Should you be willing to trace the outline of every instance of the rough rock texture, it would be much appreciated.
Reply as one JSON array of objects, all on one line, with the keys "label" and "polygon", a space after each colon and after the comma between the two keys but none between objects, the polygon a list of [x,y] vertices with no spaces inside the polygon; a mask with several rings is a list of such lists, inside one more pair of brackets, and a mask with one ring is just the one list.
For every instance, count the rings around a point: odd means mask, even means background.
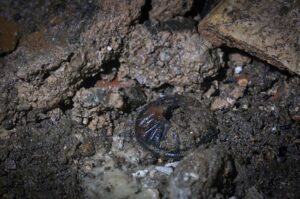
[{"label": "rough rock texture", "polygon": [[300,36],[300,5],[299,1],[266,1],[246,0],[236,1],[226,0],[221,3],[199,24],[198,28],[201,34],[217,45],[225,44],[234,47],[242,49],[251,54],[280,68],[286,69],[295,73],[300,74]]},{"label": "rough rock texture", "polygon": [[126,49],[125,57],[122,57],[122,64],[120,71],[133,77],[141,84],[148,86],[151,88],[156,88],[166,83],[178,87],[184,87],[187,85],[198,85],[207,77],[215,76],[217,71],[222,65],[222,52],[218,50],[211,50],[211,44],[201,38],[194,28],[193,21],[184,19],[166,21],[161,25],[157,24],[157,25],[150,23],[145,26],[140,25],[136,26],[135,30],[130,33],[129,38],[128,49]]},{"label": "rough rock texture", "polygon": [[[5,75],[5,69],[14,70],[11,76],[6,75],[3,80],[7,82],[6,77],[13,84],[14,96],[13,98],[19,105],[24,117],[30,109],[44,111],[60,106],[60,104],[69,104],[71,98],[86,78],[95,76],[100,73],[103,65],[119,56],[122,39],[126,33],[127,26],[139,17],[141,6],[145,3],[142,1],[135,1],[130,4],[124,1],[115,2],[107,1],[92,1],[87,4],[74,3],[68,6],[64,3],[56,5],[57,3],[37,5],[34,1],[29,4],[33,10],[38,8],[43,9],[59,6],[57,12],[46,12],[47,21],[39,21],[41,12],[28,14],[26,10],[20,14],[36,20],[41,27],[28,33],[26,29],[18,47],[15,52],[5,57],[1,64],[1,69]],[[0,118],[11,125],[16,124],[21,117],[18,112],[10,116],[10,112],[15,112],[16,106],[10,107],[11,102],[4,103],[4,109]],[[53,24],[49,21],[53,17],[60,17],[62,12],[69,13],[63,20]],[[8,92],[8,88],[6,84],[2,84],[4,92]],[[30,20],[21,18],[27,23],[31,22]],[[77,19],[85,22],[83,23],[78,23]],[[22,9],[20,5],[14,9]]]},{"label": "rough rock texture", "polygon": [[164,21],[168,20],[174,17],[175,16],[182,16],[192,9],[193,4],[193,0],[162,0],[160,1],[153,1],[151,4],[151,9],[149,12],[149,18],[153,20]]},{"label": "rough rock texture", "polygon": [[144,93],[136,82],[132,80],[128,80],[124,82],[116,80],[108,81],[110,80],[100,80],[96,82],[95,87],[87,88],[82,88],[78,90],[72,100],[73,106],[71,113],[72,119],[87,126],[93,130],[99,129],[110,126],[112,126],[108,124],[111,122],[110,114],[107,114],[107,112],[114,111],[119,112],[123,111],[136,108],[144,103],[146,99]]},{"label": "rough rock texture", "polygon": [[[233,187],[230,181],[234,178],[235,172],[234,164],[227,154],[224,148],[219,146],[206,149],[201,147],[190,154],[179,163],[169,181],[169,186],[170,198],[218,198],[218,193],[222,193],[224,196],[232,191]],[[222,187],[222,185],[226,185],[228,187]]]}]

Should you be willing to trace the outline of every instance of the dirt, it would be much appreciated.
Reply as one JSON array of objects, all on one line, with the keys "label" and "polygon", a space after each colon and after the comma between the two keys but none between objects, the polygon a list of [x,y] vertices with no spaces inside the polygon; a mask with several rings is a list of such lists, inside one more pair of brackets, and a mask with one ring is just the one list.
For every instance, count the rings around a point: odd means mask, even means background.
[{"label": "dirt", "polygon": [[[21,28],[16,48],[0,56],[0,198],[7,198],[221,198],[299,198],[300,160],[300,103],[300,77],[278,69],[244,52],[226,47],[215,48],[197,33],[197,25],[204,11],[190,4],[169,11],[165,9],[163,17],[152,10],[151,1],[94,1],[87,3],[80,1],[56,1],[44,3],[13,1],[0,1],[0,16],[15,23]],[[176,160],[160,157],[145,148],[135,139],[135,128],[136,118],[145,105],[154,100],[177,94],[191,97],[201,103],[201,111],[213,116],[217,134],[214,138],[187,152],[184,157]],[[173,120],[187,127],[191,123],[204,128],[205,124],[190,119],[198,115],[197,108],[182,108],[177,110],[187,114],[174,113]],[[162,8],[168,8],[167,1],[162,1]],[[182,120],[176,117],[184,115]]]}]

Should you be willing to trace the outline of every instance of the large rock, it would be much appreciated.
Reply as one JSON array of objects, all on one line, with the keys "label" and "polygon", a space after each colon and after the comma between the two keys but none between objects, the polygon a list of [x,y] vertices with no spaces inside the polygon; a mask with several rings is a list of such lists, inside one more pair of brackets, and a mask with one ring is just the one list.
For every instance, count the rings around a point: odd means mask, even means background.
[{"label": "large rock", "polygon": [[151,88],[156,88],[164,84],[169,84],[176,87],[197,86],[207,77],[215,76],[219,68],[223,66],[222,52],[216,49],[212,50],[211,43],[199,36],[194,27],[193,21],[185,19],[180,19],[176,20],[171,20],[159,25],[155,24],[137,25],[134,31],[132,31],[129,35],[128,47],[122,57],[120,71],[126,75],[130,76],[138,81],[140,84],[145,85]]},{"label": "large rock", "polygon": [[235,174],[234,166],[232,161],[226,152],[225,149],[219,146],[216,146],[211,148],[205,149],[202,147],[199,148],[182,160],[176,168],[173,175],[169,180],[169,184],[170,198],[217,198],[217,196],[221,194],[228,197],[233,190],[233,185],[232,181]]},{"label": "large rock", "polygon": [[211,40],[216,45],[220,45],[225,44],[231,47],[239,48],[267,62],[280,68],[288,70],[295,73],[300,74],[300,39],[299,35],[300,31],[300,6],[299,1],[275,1],[269,0],[265,1],[247,0],[236,1],[226,0],[221,3],[200,23],[198,27],[201,34]]}]

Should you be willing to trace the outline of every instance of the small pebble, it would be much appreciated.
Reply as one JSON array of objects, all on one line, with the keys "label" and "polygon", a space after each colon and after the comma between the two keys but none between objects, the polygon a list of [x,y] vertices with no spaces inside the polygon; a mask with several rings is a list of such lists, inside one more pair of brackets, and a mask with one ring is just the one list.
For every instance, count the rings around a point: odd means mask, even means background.
[{"label": "small pebble", "polygon": [[5,169],[6,171],[11,170],[15,170],[17,168],[16,163],[15,161],[11,159],[7,159],[5,163]]},{"label": "small pebble", "polygon": [[112,50],[112,47],[111,46],[107,46],[107,50],[110,51]]},{"label": "small pebble", "polygon": [[145,169],[146,170],[140,170],[134,173],[132,173],[132,176],[135,177],[143,178],[144,177],[149,173],[149,170]]},{"label": "small pebble", "polygon": [[170,175],[173,173],[174,169],[172,167],[160,166],[156,166],[155,168],[156,170],[165,174]]},{"label": "small pebble", "polygon": [[165,164],[166,167],[171,167],[176,168],[176,167],[179,163],[179,161],[175,161],[177,162],[173,162]]},{"label": "small pebble", "polygon": [[237,66],[236,68],[235,66],[234,73],[236,74],[240,74],[242,71],[243,70],[241,66]]}]

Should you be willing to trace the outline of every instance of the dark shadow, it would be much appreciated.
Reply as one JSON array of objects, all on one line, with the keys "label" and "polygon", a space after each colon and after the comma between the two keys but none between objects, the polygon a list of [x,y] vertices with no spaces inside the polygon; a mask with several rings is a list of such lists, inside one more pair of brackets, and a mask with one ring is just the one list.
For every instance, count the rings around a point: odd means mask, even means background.
[{"label": "dark shadow", "polygon": [[141,15],[139,19],[139,24],[143,24],[145,21],[149,20],[149,12],[152,8],[152,4],[151,6],[152,0],[146,0],[144,5],[142,6],[141,11]]},{"label": "dark shadow", "polygon": [[98,74],[92,77],[90,77],[84,80],[80,86],[80,87],[89,88],[94,87],[97,81],[100,80],[101,80],[101,74],[108,74],[112,73],[114,69],[118,70],[120,66],[120,63],[118,59],[114,59],[106,63],[101,67],[102,71]]}]

